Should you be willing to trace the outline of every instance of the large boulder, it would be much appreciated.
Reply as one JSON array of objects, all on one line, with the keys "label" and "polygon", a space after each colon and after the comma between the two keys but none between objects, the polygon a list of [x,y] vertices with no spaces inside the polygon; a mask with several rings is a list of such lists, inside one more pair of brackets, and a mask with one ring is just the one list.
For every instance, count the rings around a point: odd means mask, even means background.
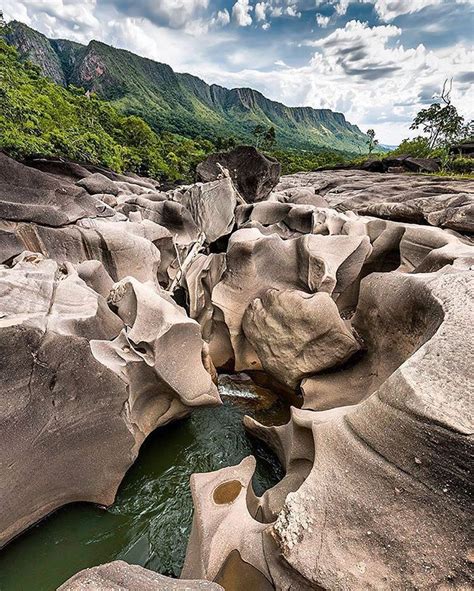
[{"label": "large boulder", "polygon": [[82,570],[59,587],[57,591],[223,591],[222,587],[216,583],[200,580],[180,580],[169,578],[137,565],[130,565],[123,561],[117,561],[91,568]]},{"label": "large boulder", "polygon": [[208,183],[193,185],[183,191],[174,192],[173,199],[183,205],[190,213],[196,225],[205,236],[208,243],[212,243],[221,237],[230,233],[234,224],[234,212],[237,202],[237,196],[230,177],[225,177]]},{"label": "large boulder", "polygon": [[245,312],[242,323],[244,334],[256,352],[265,370],[279,381],[294,391],[304,377],[341,364],[359,349],[359,344],[339,315],[337,306],[333,299],[325,292],[310,294],[295,290],[280,290],[270,289],[259,298],[254,299]]},{"label": "large boulder", "polygon": [[429,158],[421,158],[409,157],[404,160],[403,165],[406,169],[412,172],[422,173],[425,172],[430,173],[437,172],[441,169],[441,165],[439,159]]},{"label": "large boulder", "polygon": [[214,153],[196,167],[197,179],[204,182],[210,182],[219,178],[222,174],[222,167],[228,170],[242,197],[248,202],[262,201],[268,198],[272,190],[279,182],[281,166],[274,158],[264,155],[251,146],[240,146],[228,152]]}]

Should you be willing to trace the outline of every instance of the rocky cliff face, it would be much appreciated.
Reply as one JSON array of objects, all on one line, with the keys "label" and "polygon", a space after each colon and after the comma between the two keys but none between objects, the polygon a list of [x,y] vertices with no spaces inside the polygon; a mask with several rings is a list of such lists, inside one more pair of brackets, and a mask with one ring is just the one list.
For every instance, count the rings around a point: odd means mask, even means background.
[{"label": "rocky cliff face", "polygon": [[44,74],[55,82],[62,85],[66,85],[66,79],[61,62],[50,41],[45,36],[22,23],[16,22],[6,28],[5,38],[7,42],[18,50],[25,60],[28,60],[39,66]]},{"label": "rocky cliff face", "polygon": [[168,65],[156,62],[93,40],[86,46],[64,40],[50,40],[22,23],[14,22],[8,26],[7,39],[26,58],[37,64],[47,76],[63,86],[70,83],[95,91],[108,100],[113,101],[126,112],[140,115],[158,131],[166,130],[194,137],[233,136],[243,140],[248,139],[256,124],[273,125],[276,129],[279,146],[284,147],[315,149],[324,147],[355,152],[365,146],[366,137],[357,127],[347,122],[343,114],[326,109],[315,109],[308,107],[292,108],[271,100],[255,90],[248,88],[227,89],[216,85],[209,85],[194,75],[175,73]]}]

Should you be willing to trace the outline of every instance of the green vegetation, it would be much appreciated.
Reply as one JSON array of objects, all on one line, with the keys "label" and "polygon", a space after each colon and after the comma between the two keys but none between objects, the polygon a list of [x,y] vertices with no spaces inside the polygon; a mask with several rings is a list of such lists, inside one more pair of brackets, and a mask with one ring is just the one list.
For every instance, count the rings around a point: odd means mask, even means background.
[{"label": "green vegetation", "polygon": [[315,109],[308,107],[292,108],[268,99],[257,91],[247,88],[228,89],[215,85],[209,85],[195,76],[175,72],[169,66],[93,40],[86,46],[66,40],[51,40],[24,24],[13,21],[3,31],[4,39],[20,51],[22,57],[39,66],[44,75],[65,86],[72,84],[95,92],[100,97],[110,102],[123,114],[140,116],[157,133],[169,132],[196,139],[205,138],[217,145],[219,138],[235,137],[238,143],[254,143],[253,133],[256,125],[275,130],[275,146],[280,150],[318,150],[322,148],[358,153],[366,150],[366,137],[358,127],[347,122],[343,114],[326,109]]},{"label": "green vegetation", "polygon": [[441,165],[441,175],[471,175],[474,171],[474,159],[464,157],[456,154],[455,145],[464,141],[472,140],[474,136],[474,121],[466,122],[451,102],[450,98],[452,81],[448,90],[446,80],[438,101],[419,111],[412,122],[411,129],[418,130],[420,127],[425,135],[416,137],[412,139],[404,139],[398,147],[389,155],[407,155],[419,158],[439,158]]},{"label": "green vegetation", "polygon": [[168,180],[184,179],[191,180],[196,164],[214,149],[213,143],[204,140],[196,141],[166,132],[159,136],[141,118],[134,116],[124,116],[108,103],[100,99],[93,93],[86,95],[85,90],[70,86],[66,89],[41,76],[39,68],[28,62],[20,63],[17,52],[0,39],[0,148],[19,159],[32,155],[59,156],[82,162],[103,165],[117,171],[127,170]]},{"label": "green vegetation", "polygon": [[[159,135],[139,116],[124,116],[111,104],[80,88],[72,86],[64,88],[41,75],[38,67],[27,61],[21,62],[17,51],[0,39],[0,148],[18,159],[36,155],[45,156],[58,156],[85,163],[99,164],[120,172],[131,171],[165,180],[193,180],[196,165],[213,151],[230,149],[238,143],[234,137],[227,138],[219,136],[214,143],[204,139],[190,139],[167,131]],[[320,166],[344,161],[344,154],[336,151],[321,150],[317,151],[273,150],[268,152],[280,161],[284,174],[305,170],[313,170]],[[263,148],[271,150],[275,140],[275,130],[271,128],[263,131]]]},{"label": "green vegetation", "polygon": [[283,150],[274,150],[268,153],[281,163],[282,170],[282,174],[293,174],[297,172],[313,171],[320,167],[336,165],[344,163],[351,159],[352,155],[348,153],[327,150],[313,151]]},{"label": "green vegetation", "polygon": [[257,124],[253,131],[253,135],[255,139],[255,146],[257,149],[260,148],[264,150],[271,150],[275,146],[276,142],[276,132],[274,127],[272,126],[267,129],[264,125]]}]

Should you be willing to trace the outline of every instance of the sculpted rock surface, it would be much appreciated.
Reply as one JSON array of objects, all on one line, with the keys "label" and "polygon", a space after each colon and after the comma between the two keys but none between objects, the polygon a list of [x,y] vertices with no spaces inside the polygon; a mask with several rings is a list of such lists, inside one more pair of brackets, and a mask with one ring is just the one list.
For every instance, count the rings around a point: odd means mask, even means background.
[{"label": "sculpted rock surface", "polygon": [[[94,357],[127,383],[129,395],[128,411],[135,430],[135,437],[140,441],[155,428],[187,414],[191,406],[219,404],[220,400],[217,390],[203,364],[203,343],[198,323],[187,317],[185,311],[174,302],[166,292],[159,292],[151,285],[143,284],[132,278],[126,278],[112,288],[109,301],[126,326],[113,341],[93,340],[90,344]],[[157,401],[157,391],[161,395]]]},{"label": "sculpted rock surface", "polygon": [[[4,263],[12,256],[27,250],[40,253],[61,263],[67,262],[78,263],[88,260],[97,260],[103,263],[107,271],[115,281],[131,274],[141,281],[157,281],[159,274],[166,275],[166,266],[169,266],[172,247],[171,236],[168,230],[147,220],[136,222],[123,221],[111,223],[87,218],[80,221],[76,224],[61,228],[54,228],[33,224],[10,224],[4,228],[4,235],[12,234],[15,240],[11,247],[0,251]],[[162,249],[164,254],[162,258],[158,247]]]},{"label": "sculpted rock surface", "polygon": [[256,298],[248,307],[243,318],[242,326],[245,336],[253,347],[267,372],[292,389],[296,389],[302,378],[340,364],[345,361],[360,348],[357,341],[341,320],[336,304],[326,292],[310,294],[294,290],[279,291],[271,288],[260,298]]},{"label": "sculpted rock surface", "polygon": [[118,195],[119,191],[117,184],[102,174],[100,173],[93,173],[80,180],[75,184],[86,189],[88,193],[93,194],[108,193],[106,194]]},{"label": "sculpted rock surface", "polygon": [[242,323],[246,309],[254,299],[261,296],[270,288],[283,289],[295,289],[308,293],[322,291],[332,294],[336,298],[355,281],[365,260],[371,249],[369,239],[364,236],[357,237],[341,236],[326,237],[313,235],[307,235],[288,240],[283,240],[275,234],[265,236],[256,229],[242,229],[232,235],[226,257],[227,269],[222,279],[213,290],[212,301],[221,311],[229,331],[235,358],[236,370],[258,369],[261,362],[245,336]]},{"label": "sculpted rock surface", "polygon": [[[60,506],[73,501],[89,501],[105,505],[112,503],[119,483],[136,456],[144,437],[153,429],[185,414],[195,405],[220,403],[218,393],[203,365],[204,345],[197,322],[186,318],[184,311],[149,285],[130,279],[115,287],[112,298],[118,316],[107,305],[104,297],[86,285],[69,262],[63,267],[36,254],[26,254],[12,268],[0,266],[0,373],[2,395],[0,399],[0,425],[3,439],[0,454],[0,546],[35,522]],[[96,283],[101,292],[109,280],[102,267],[102,277]],[[90,278],[91,270],[79,265],[80,271]]]},{"label": "sculpted rock surface", "polygon": [[[474,341],[462,328],[472,321],[474,282],[472,272],[448,267],[437,273],[407,275],[403,273],[373,274],[362,282],[360,309],[366,308],[374,319],[381,314],[386,331],[384,353],[389,358],[386,378],[370,398],[354,406],[320,412],[295,410],[288,426],[267,428],[248,420],[246,425],[271,445],[285,464],[286,476],[276,487],[257,500],[249,487],[253,466],[248,458],[232,472],[195,476],[193,492],[198,508],[183,574],[214,579],[229,561],[233,550],[277,588],[358,590],[416,588],[469,588],[469,540],[465,525],[470,510],[467,467],[473,450],[472,439],[473,426],[468,407]],[[240,483],[238,497],[219,505],[219,487],[229,480]],[[217,525],[231,523],[224,531]],[[210,541],[199,550],[204,537]]]},{"label": "sculpted rock surface", "polygon": [[114,215],[114,211],[97,199],[87,194],[84,190],[67,181],[58,179],[50,175],[25,166],[17,162],[0,152],[0,219],[15,221],[27,221],[56,227],[68,224],[85,217],[106,217]]},{"label": "sculpted rock surface", "polygon": [[[244,425],[273,449],[284,467],[284,478],[259,498],[252,492],[253,457],[214,473],[194,475],[190,483],[196,508],[183,577],[213,580],[226,589],[328,589],[339,591],[410,589],[466,589],[472,586],[468,576],[469,466],[472,455],[471,385],[474,248],[470,237],[457,233],[471,231],[473,183],[423,176],[344,171],[305,173],[284,177],[269,195],[277,176],[273,164],[253,152],[253,165],[241,158],[234,168],[227,163],[235,185],[216,164],[203,166],[206,183],[161,192],[155,182],[90,166],[59,162],[37,164],[44,172],[18,164],[0,154],[0,265],[0,430],[4,442],[0,450],[0,546],[42,517],[67,502],[85,500],[108,506],[146,435],[158,426],[184,416],[197,406],[220,404],[214,367],[249,371],[257,379],[300,393],[288,424],[267,427],[248,417]],[[78,574],[67,585],[99,589],[212,588],[211,583],[168,581],[141,568],[114,563]],[[243,182],[240,192],[251,202],[244,204],[234,188]]]},{"label": "sculpted rock surface", "polygon": [[178,580],[163,576],[140,566],[128,564],[122,561],[115,561],[110,563],[81,571],[64,583],[57,591],[224,591],[221,586],[213,582],[194,580]]},{"label": "sculpted rock surface", "polygon": [[198,179],[204,182],[210,182],[216,180],[222,173],[220,166],[228,170],[240,193],[247,202],[264,201],[279,181],[281,166],[275,159],[260,153],[254,148],[250,146],[240,146],[228,152],[214,153],[196,167],[196,172]]},{"label": "sculpted rock surface", "polygon": [[308,173],[299,173],[282,178],[280,183],[274,190],[279,193],[304,187],[309,188],[325,199],[330,207],[342,211],[352,211],[365,215],[371,215],[384,218],[415,223],[425,223],[464,232],[472,232],[474,228],[474,182],[467,180],[454,180],[450,178],[393,174],[381,174],[355,170],[339,170]]},{"label": "sculpted rock surface", "polygon": [[175,192],[173,198],[180,203],[185,206],[190,213],[197,227],[205,234],[207,243],[211,243],[223,236],[230,233],[233,227],[234,221],[234,211],[237,203],[236,194],[232,182],[228,176],[209,183],[194,185],[182,192]]},{"label": "sculpted rock surface", "polygon": [[199,233],[199,229],[194,220],[190,212],[182,205],[176,202],[162,199],[158,200],[151,200],[147,197],[139,196],[137,197],[127,197],[124,201],[119,204],[117,210],[123,213],[129,217],[135,212],[140,212],[142,218],[146,220],[150,220],[166,228],[175,239],[179,245],[188,245],[197,240]]},{"label": "sculpted rock surface", "polygon": [[263,233],[267,234],[272,233],[276,233],[284,238],[292,237],[300,234],[311,233],[313,229],[313,221],[315,209],[313,206],[303,205],[298,205],[275,202],[262,202],[260,203],[239,206],[236,211],[236,221],[239,228],[256,227]]}]

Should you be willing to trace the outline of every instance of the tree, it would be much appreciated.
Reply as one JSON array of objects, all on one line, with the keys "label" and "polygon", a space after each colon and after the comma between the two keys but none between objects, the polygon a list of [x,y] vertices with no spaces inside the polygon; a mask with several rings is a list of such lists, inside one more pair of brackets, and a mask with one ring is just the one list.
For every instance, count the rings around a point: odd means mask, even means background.
[{"label": "tree", "polygon": [[265,132],[263,138],[262,147],[267,150],[269,150],[275,145],[276,141],[276,132],[274,127],[272,126]]},{"label": "tree", "polygon": [[452,79],[447,87],[449,81],[445,80],[441,94],[438,102],[431,104],[428,108],[420,110],[414,119],[410,129],[418,129],[421,127],[424,133],[428,135],[428,145],[431,150],[437,147],[448,147],[457,141],[464,139],[469,136],[472,131],[472,121],[466,125],[463,117],[458,112],[455,106],[451,104]]},{"label": "tree", "polygon": [[276,132],[273,126],[267,129],[262,125],[258,123],[252,133],[256,139],[255,146],[256,148],[261,147],[266,150],[270,150],[274,145],[276,141]]},{"label": "tree", "polygon": [[263,125],[259,124],[257,124],[252,133],[255,138],[255,147],[258,148],[262,140],[266,130],[265,129]]},{"label": "tree", "polygon": [[375,132],[373,129],[369,129],[366,133],[366,134],[368,138],[367,140],[368,150],[369,155],[371,154],[375,147],[379,142],[375,137]]},{"label": "tree", "polygon": [[428,138],[422,136],[418,136],[412,139],[407,138],[403,140],[395,150],[390,154],[394,156],[401,155],[407,155],[418,158],[425,158],[430,156],[431,152],[428,143]]}]

